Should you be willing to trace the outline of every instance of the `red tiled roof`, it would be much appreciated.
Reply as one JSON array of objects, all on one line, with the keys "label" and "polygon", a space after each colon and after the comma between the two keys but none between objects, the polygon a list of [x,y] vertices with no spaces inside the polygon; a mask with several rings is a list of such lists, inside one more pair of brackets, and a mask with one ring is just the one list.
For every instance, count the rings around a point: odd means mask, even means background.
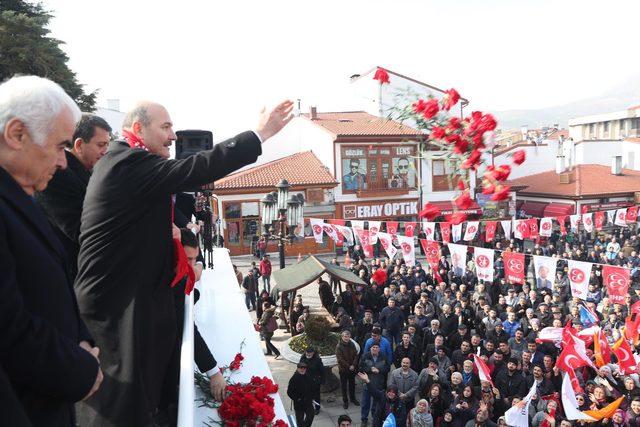
[{"label": "red tiled roof", "polygon": [[640,190],[640,172],[627,169],[623,169],[621,176],[612,175],[610,167],[601,165],[587,164],[574,167],[570,183],[561,185],[558,174],[554,171],[548,171],[520,178],[510,181],[509,185],[527,186],[517,193],[521,194],[542,194],[550,196],[569,197],[602,196],[600,195],[632,193]]},{"label": "red tiled roof", "polygon": [[559,140],[561,136],[565,139],[569,138],[569,131],[565,129],[561,129],[553,132],[545,139],[552,140]]},{"label": "red tiled roof", "polygon": [[640,138],[638,137],[628,137],[624,139],[624,141],[629,142],[636,143],[640,143]]},{"label": "red tiled roof", "polygon": [[244,170],[227,176],[213,183],[216,189],[239,189],[273,187],[284,178],[293,186],[336,186],[337,182],[326,166],[318,159],[312,151],[305,151]]},{"label": "red tiled roof", "polygon": [[408,126],[395,121],[377,117],[362,111],[355,111],[353,112],[335,112],[317,113],[317,119],[311,119],[309,114],[303,114],[303,116],[317,125],[322,127],[337,136],[422,136],[421,132]]}]

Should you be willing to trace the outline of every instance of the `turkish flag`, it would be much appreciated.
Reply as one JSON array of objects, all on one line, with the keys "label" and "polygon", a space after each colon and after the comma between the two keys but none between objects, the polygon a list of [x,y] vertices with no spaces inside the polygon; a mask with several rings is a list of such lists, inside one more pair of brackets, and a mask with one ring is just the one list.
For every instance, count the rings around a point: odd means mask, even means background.
[{"label": "turkish flag", "polygon": [[606,364],[610,363],[610,356],[611,350],[608,342],[601,329],[599,329],[597,333],[594,334],[594,354],[597,366],[600,367]]},{"label": "turkish flag", "polygon": [[633,206],[628,208],[627,207],[626,218],[626,222],[636,222],[637,220],[638,212],[638,208],[637,206]]},{"label": "turkish flag", "polygon": [[398,224],[400,224],[396,221],[386,221],[386,232],[392,235],[393,236],[397,235]]},{"label": "turkish flag", "polygon": [[497,226],[497,222],[495,221],[486,221],[485,224],[485,240],[486,242],[490,242],[494,239]]},{"label": "turkish flag", "polygon": [[566,235],[567,234],[566,229],[566,216],[559,216],[555,218],[558,222],[560,227],[560,230],[562,235]]},{"label": "turkish flag", "polygon": [[369,230],[364,230],[357,228],[353,230],[357,235],[362,247],[364,253],[366,258],[373,258],[373,248],[371,244]]},{"label": "turkish flag", "polygon": [[538,218],[532,218],[528,220],[527,220],[529,227],[529,237],[532,239],[536,239],[540,236],[539,235]]},{"label": "turkish flag", "polygon": [[503,256],[505,271],[505,276],[508,282],[514,284],[524,284],[525,266],[525,259],[524,254],[520,253],[510,252],[503,252]]},{"label": "turkish flag", "polygon": [[490,375],[490,371],[484,360],[477,355],[473,353],[475,367],[476,367],[478,371],[478,375],[481,381],[485,381],[490,383],[494,388],[495,386]]},{"label": "turkish flag", "polygon": [[599,231],[601,230],[605,222],[605,212],[601,211],[594,213],[594,220],[595,228],[598,232]]},{"label": "turkish flag", "polygon": [[603,281],[609,295],[610,302],[614,303],[625,304],[625,298],[628,292],[630,280],[630,271],[626,268],[608,265],[604,265],[602,271]]},{"label": "turkish flag", "polygon": [[618,360],[618,365],[622,374],[626,374],[637,373],[637,364],[634,357],[633,353],[628,342],[623,335],[611,348],[613,352]]},{"label": "turkish flag", "polygon": [[412,237],[414,236],[414,232],[416,227],[416,223],[414,222],[406,222],[404,223],[405,229],[405,236],[408,237]]},{"label": "turkish flag", "polygon": [[438,242],[433,241],[429,241],[425,239],[419,239],[422,248],[425,253],[426,257],[428,263],[432,269],[437,269],[440,257],[440,246]]},{"label": "turkish flag", "polygon": [[451,224],[447,222],[443,222],[439,223],[441,235],[442,237],[442,241],[445,242],[449,243],[451,240]]}]

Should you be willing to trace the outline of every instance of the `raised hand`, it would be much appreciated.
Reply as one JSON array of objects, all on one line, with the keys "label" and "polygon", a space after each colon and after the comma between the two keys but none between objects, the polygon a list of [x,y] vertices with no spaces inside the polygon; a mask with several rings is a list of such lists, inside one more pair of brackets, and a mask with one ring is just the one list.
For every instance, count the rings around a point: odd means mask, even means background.
[{"label": "raised hand", "polygon": [[259,121],[256,132],[263,142],[275,135],[293,118],[292,112],[294,103],[288,100],[282,102],[273,109],[267,112],[265,108],[263,108],[260,114]]}]

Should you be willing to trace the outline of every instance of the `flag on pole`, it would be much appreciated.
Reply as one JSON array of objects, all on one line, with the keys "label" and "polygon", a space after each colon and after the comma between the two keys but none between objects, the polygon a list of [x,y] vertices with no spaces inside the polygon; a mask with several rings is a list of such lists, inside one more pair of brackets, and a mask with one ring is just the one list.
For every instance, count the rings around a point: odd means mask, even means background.
[{"label": "flag on pole", "polygon": [[494,388],[495,386],[490,375],[490,371],[488,367],[482,358],[475,354],[474,355],[474,362],[477,369],[480,380],[489,382]]},{"label": "flag on pole", "polygon": [[568,373],[564,373],[561,391],[561,399],[566,418],[569,420],[581,420],[594,421],[595,419],[579,410],[579,408],[574,390]]},{"label": "flag on pole", "polygon": [[522,400],[505,412],[505,420],[507,425],[512,426],[529,426],[529,407],[534,395],[536,394],[537,386],[536,380],[534,381],[531,388],[526,396]]}]

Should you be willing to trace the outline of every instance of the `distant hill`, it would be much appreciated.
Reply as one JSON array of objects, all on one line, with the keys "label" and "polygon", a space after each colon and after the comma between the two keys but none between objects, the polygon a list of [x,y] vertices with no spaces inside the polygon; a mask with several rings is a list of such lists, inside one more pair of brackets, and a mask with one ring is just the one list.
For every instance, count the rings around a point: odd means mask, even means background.
[{"label": "distant hill", "polygon": [[606,92],[602,95],[566,104],[541,109],[521,110],[509,110],[494,112],[502,129],[516,129],[526,125],[530,128],[548,126],[557,123],[562,127],[566,128],[569,119],[579,116],[617,111],[640,104],[640,73],[634,77]]}]

